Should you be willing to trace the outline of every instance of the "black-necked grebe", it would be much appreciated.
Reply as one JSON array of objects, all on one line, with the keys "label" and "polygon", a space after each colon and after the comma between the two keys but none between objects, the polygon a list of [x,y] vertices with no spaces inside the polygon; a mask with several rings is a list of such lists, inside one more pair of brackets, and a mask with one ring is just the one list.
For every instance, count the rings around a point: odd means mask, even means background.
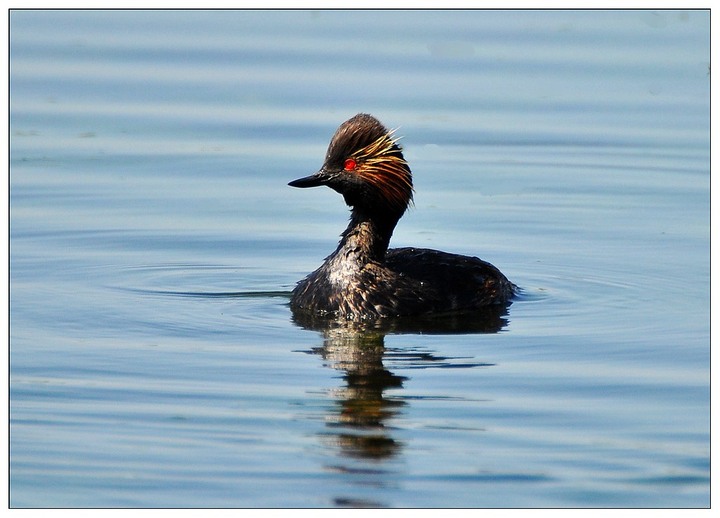
[{"label": "black-necked grebe", "polygon": [[300,187],[328,186],[344,196],[345,202],[352,208],[350,222],[337,248],[320,267],[297,284],[292,293],[291,306],[292,311],[357,320],[373,320],[378,318],[475,311],[494,305],[508,305],[516,288],[495,266],[478,258],[419,248],[388,249],[390,238],[397,223],[412,201],[413,188],[411,171],[394,136],[372,115],[358,114],[342,124],[332,138],[322,168],[315,174],[290,182],[289,186]]}]

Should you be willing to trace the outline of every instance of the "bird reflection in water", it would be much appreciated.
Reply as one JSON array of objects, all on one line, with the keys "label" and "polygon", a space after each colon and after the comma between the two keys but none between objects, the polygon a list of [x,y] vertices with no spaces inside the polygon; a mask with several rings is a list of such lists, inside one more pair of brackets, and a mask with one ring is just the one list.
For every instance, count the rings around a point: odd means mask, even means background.
[{"label": "bird reflection in water", "polygon": [[385,423],[398,412],[399,408],[406,404],[403,400],[386,396],[384,391],[401,387],[406,378],[393,373],[384,367],[383,358],[385,352],[384,341],[384,334],[376,331],[366,331],[338,327],[324,331],[324,342],[322,347],[315,348],[311,351],[318,354],[333,368],[343,371],[344,387],[332,391],[338,406],[337,413],[327,420],[329,426],[337,429],[338,433],[332,435],[332,439],[346,456],[373,459],[381,459],[392,456],[397,452],[399,445],[387,432]]},{"label": "bird reflection in water", "polygon": [[[357,462],[331,466],[327,469],[355,476],[358,483],[365,485],[383,485],[385,471],[377,464],[397,456],[403,448],[403,442],[392,436],[396,429],[388,423],[409,403],[399,391],[408,378],[394,373],[384,365],[390,359],[393,364],[408,368],[490,366],[488,363],[460,361],[456,358],[443,357],[426,351],[385,348],[385,336],[389,334],[471,334],[496,333],[507,325],[507,307],[494,306],[473,314],[422,318],[381,320],[366,324],[326,319],[298,312],[292,314],[295,324],[306,329],[318,331],[322,334],[323,344],[307,352],[320,355],[328,366],[343,372],[344,386],[331,391],[337,405],[325,420],[330,431],[321,434],[322,442],[339,449],[340,457],[348,460],[372,462],[371,468]],[[374,506],[373,502],[365,502],[369,506]]]}]

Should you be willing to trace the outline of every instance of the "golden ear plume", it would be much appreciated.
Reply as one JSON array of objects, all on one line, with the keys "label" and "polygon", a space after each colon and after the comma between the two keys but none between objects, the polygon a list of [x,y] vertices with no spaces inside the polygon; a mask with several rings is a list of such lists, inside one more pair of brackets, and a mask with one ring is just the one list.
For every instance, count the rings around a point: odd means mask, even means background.
[{"label": "golden ear plume", "polygon": [[397,143],[399,139],[393,136],[394,129],[352,155],[361,165],[356,172],[367,180],[383,197],[389,206],[396,210],[404,211],[412,201],[413,186],[411,173],[408,165],[401,152]]}]

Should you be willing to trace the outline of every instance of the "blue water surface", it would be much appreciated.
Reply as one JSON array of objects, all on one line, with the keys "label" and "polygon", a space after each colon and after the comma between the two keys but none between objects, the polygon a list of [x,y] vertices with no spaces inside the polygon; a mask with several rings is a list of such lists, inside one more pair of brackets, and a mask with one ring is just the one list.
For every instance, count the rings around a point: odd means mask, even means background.
[{"label": "blue water surface", "polygon": [[[10,12],[10,506],[19,507],[705,507],[710,505],[710,258],[709,11],[14,11]],[[478,256],[492,262],[523,290],[506,315],[485,327],[358,330],[313,328],[294,321],[288,306],[290,289],[332,251],[348,217],[341,197],[327,189],[296,190],[285,184],[319,168],[334,128],[357,112],[369,112],[396,129],[414,173],[415,203],[396,228],[392,245],[428,247]]]}]

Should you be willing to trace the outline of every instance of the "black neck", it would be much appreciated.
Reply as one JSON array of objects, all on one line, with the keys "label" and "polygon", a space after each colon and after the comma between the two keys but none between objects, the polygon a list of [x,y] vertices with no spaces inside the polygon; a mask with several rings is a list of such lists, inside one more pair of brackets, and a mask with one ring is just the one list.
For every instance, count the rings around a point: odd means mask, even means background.
[{"label": "black neck", "polygon": [[343,233],[337,252],[344,250],[352,252],[359,261],[382,261],[388,248],[391,236],[400,216],[385,215],[381,218],[371,217],[360,210],[354,208],[347,228]]}]

